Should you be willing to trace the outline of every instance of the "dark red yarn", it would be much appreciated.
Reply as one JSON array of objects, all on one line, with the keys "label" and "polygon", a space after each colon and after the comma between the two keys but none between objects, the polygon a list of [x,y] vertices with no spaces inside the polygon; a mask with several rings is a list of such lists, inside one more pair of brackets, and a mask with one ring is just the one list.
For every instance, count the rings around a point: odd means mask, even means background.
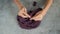
[{"label": "dark red yarn", "polygon": [[33,6],[36,6],[37,2],[35,0],[33,3]]},{"label": "dark red yarn", "polygon": [[[30,18],[22,18],[21,16],[17,15],[17,20],[20,27],[26,29],[31,29],[35,28],[39,26],[41,22],[42,21],[38,20],[40,21],[30,20]],[[38,8],[38,9],[32,11],[28,11],[28,13],[32,18],[38,11],[42,10],[42,8]]]}]

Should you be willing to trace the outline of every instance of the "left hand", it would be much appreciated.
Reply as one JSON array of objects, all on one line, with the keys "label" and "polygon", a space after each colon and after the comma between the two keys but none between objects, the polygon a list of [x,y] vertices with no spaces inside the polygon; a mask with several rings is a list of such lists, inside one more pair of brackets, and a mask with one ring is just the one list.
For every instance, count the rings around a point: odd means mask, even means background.
[{"label": "left hand", "polygon": [[30,19],[31,16],[27,13],[27,9],[25,7],[23,8],[20,10],[19,9],[18,15],[24,18],[28,18],[29,17]]}]

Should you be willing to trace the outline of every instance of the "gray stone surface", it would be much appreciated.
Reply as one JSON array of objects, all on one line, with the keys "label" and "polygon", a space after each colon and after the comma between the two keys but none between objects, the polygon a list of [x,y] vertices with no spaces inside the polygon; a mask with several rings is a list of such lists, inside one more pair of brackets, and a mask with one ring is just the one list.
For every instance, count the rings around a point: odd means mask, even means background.
[{"label": "gray stone surface", "polygon": [[[54,0],[54,2],[53,2],[52,6],[50,8],[48,11],[45,17],[43,18],[41,25],[37,28],[36,29],[31,29],[31,30],[22,29],[18,26],[18,24],[17,24],[16,16],[18,12],[18,9],[17,7],[12,0],[0,0],[0,34],[60,34],[60,0]],[[44,2],[44,0],[42,1],[42,0],[21,0],[22,3],[24,4],[24,6],[26,6],[26,8],[29,8],[29,5],[31,8],[32,6],[31,4],[33,1],[37,1],[39,6],[42,7],[44,3],[41,3]],[[39,2],[41,2],[39,3]],[[40,4],[40,5],[39,5]]]}]

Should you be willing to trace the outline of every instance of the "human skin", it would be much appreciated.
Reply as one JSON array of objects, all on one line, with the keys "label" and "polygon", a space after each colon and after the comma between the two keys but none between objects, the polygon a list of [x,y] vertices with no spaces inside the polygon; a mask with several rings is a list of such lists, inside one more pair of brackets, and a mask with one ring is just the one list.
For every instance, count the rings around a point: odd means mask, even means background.
[{"label": "human skin", "polygon": [[13,0],[16,5],[17,5],[19,10],[18,15],[24,18],[30,17],[29,18],[31,17],[27,14],[27,9],[18,1],[20,0]]},{"label": "human skin", "polygon": [[46,1],[45,5],[43,9],[37,13],[32,17],[29,15],[28,16],[27,9],[18,1],[20,0],[14,0],[14,1],[17,5],[19,9],[18,15],[24,18],[25,18],[29,17],[31,21],[32,20],[36,20],[34,21],[42,20],[45,15],[47,12],[53,1],[54,0],[46,0]]},{"label": "human skin", "polygon": [[46,14],[53,1],[54,0],[46,0],[46,2],[44,8],[43,7],[42,11],[40,11],[37,13],[35,13],[37,14],[30,19],[30,20],[34,19],[34,20],[38,21],[36,20],[42,20],[43,18]]},{"label": "human skin", "polygon": [[[18,24],[21,28],[26,29],[31,29],[35,28],[39,26],[43,17],[44,17],[47,12],[47,11],[51,5],[52,4],[52,0],[47,0],[43,9],[39,7],[34,9],[35,10],[31,10],[27,12],[27,9],[18,1],[20,0],[14,0],[14,1],[17,5],[19,9],[19,11],[17,17]],[[33,6],[37,6],[35,5],[37,4],[34,0],[33,5]]]}]

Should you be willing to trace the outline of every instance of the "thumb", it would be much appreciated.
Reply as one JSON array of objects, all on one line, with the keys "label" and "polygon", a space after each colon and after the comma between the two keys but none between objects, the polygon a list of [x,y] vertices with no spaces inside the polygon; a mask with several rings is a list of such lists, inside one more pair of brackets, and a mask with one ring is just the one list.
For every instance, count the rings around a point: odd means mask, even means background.
[{"label": "thumb", "polygon": [[31,18],[31,16],[27,13],[26,12],[24,13],[27,17]]},{"label": "thumb", "polygon": [[33,18],[29,19],[31,20],[35,19]]}]

